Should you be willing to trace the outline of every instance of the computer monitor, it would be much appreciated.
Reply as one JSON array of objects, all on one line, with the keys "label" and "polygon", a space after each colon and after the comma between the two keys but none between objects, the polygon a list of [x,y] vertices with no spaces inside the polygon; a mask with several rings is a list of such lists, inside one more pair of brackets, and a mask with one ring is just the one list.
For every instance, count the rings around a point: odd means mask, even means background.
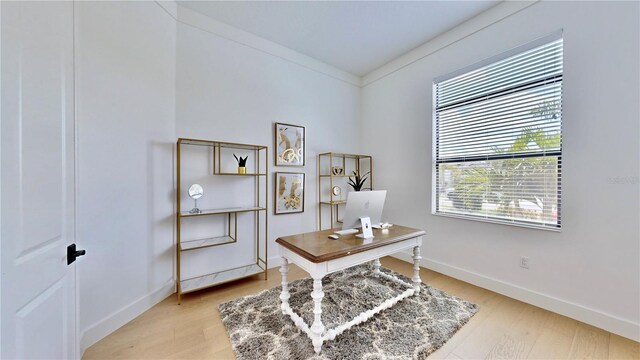
[{"label": "computer monitor", "polygon": [[380,224],[386,195],[386,190],[378,190],[376,191],[371,191],[349,192],[347,196],[347,200],[346,205],[342,228],[344,230],[360,227],[360,218],[365,217],[369,217],[372,225]]}]

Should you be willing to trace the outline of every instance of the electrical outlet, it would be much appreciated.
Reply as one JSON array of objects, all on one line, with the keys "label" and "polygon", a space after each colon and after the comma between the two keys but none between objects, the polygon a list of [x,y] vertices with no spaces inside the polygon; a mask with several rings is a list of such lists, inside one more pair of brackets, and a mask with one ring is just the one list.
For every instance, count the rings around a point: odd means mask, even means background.
[{"label": "electrical outlet", "polygon": [[524,269],[529,269],[529,258],[524,256],[520,258],[520,267]]}]

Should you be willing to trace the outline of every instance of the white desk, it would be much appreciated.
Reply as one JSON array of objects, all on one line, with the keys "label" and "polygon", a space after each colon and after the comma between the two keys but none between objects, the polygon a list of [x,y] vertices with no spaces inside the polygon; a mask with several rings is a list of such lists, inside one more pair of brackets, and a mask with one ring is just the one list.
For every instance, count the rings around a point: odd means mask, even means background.
[{"label": "white desk", "polygon": [[[385,230],[374,229],[375,239],[362,239],[355,237],[355,234],[344,236],[337,240],[328,239],[334,230],[327,230],[278,238],[276,241],[279,245],[280,255],[282,259],[281,271],[282,278],[281,307],[283,314],[290,316],[296,326],[308,335],[311,340],[316,353],[320,353],[322,344],[333,339],[350,328],[366,321],[382,310],[389,308],[405,298],[419,293],[421,280],[419,273],[420,249],[425,231],[395,225]],[[380,276],[406,286],[407,290],[375,307],[360,314],[351,320],[332,329],[326,329],[322,322],[322,314],[321,305],[324,294],[322,288],[322,279],[325,275],[371,261],[375,264],[371,276]],[[314,302],[314,320],[311,327],[290,308],[287,275],[289,262],[294,263],[309,273],[313,279],[313,289],[311,296]],[[414,271],[411,284],[393,276],[380,272],[380,263],[379,258],[408,249],[413,249]]]}]

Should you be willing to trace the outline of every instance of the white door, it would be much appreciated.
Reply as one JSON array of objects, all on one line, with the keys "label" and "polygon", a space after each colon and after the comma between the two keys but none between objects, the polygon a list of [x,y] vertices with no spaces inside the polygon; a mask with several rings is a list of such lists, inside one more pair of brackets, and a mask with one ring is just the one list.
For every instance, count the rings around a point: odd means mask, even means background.
[{"label": "white door", "polygon": [[73,47],[73,2],[8,2],[2,1],[0,5],[1,21],[1,148],[1,211],[0,215],[1,237],[1,309],[0,358],[5,359],[63,359],[76,358],[75,264],[67,266],[67,246],[74,242],[74,158]]}]

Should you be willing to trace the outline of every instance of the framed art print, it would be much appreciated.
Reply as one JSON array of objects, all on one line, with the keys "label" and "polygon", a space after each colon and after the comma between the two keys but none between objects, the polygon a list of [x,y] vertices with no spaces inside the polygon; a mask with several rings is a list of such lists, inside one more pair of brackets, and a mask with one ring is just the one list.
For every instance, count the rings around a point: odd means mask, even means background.
[{"label": "framed art print", "polygon": [[305,174],[300,173],[276,172],[274,204],[274,215],[297,213],[301,213],[304,212],[304,196]]},{"label": "framed art print", "polygon": [[305,166],[305,150],[306,140],[305,127],[297,125],[279,123],[275,123],[275,166]]}]

